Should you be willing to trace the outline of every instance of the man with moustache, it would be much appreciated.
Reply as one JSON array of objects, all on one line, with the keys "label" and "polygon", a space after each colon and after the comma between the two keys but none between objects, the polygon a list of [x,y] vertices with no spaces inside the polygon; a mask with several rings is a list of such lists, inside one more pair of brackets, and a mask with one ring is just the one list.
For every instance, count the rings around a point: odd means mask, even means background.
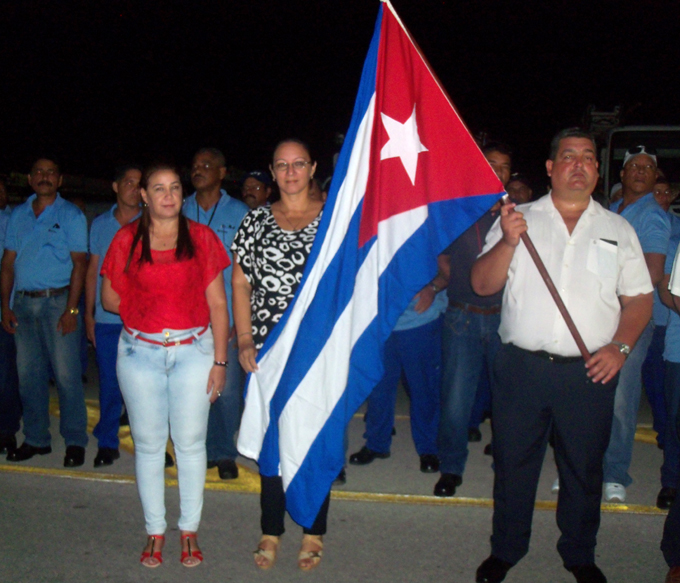
[{"label": "man with moustache", "polygon": [[140,166],[128,165],[116,169],[112,188],[116,195],[116,203],[110,210],[95,218],[90,229],[90,257],[86,274],[85,293],[85,311],[84,318],[88,338],[95,348],[99,374],[99,385],[100,419],[93,432],[98,441],[98,451],[94,461],[94,467],[109,466],[120,457],[118,433],[123,403],[116,372],[118,344],[122,328],[122,322],[119,315],[104,310],[101,301],[101,285],[103,279],[100,275],[102,265],[110,244],[118,230],[139,217],[141,196],[140,183],[142,172]]},{"label": "man with moustache", "polygon": [[[34,192],[25,203],[17,207],[12,214],[7,228],[0,280],[2,307],[2,325],[6,332],[15,335],[20,394],[23,408],[24,444],[7,455],[8,461],[24,461],[34,456],[51,453],[49,423],[49,368],[51,364],[59,396],[60,432],[66,443],[65,468],[83,465],[87,440],[87,419],[79,356],[81,322],[79,316],[78,303],[84,284],[87,248],[87,223],[84,215],[77,207],[60,196],[58,190],[62,183],[62,177],[58,163],[52,158],[42,157],[33,164],[28,181]],[[10,297],[15,287],[14,305],[10,308]]]},{"label": "man with moustache", "polygon": [[267,204],[272,191],[271,184],[271,176],[266,172],[255,170],[247,174],[243,180],[241,189],[243,201],[247,204],[250,209],[254,209]]},{"label": "man with moustache", "polygon": [[[194,156],[191,171],[191,179],[196,191],[185,200],[183,212],[187,218],[208,226],[214,231],[222,242],[230,259],[230,265],[224,271],[224,281],[229,313],[229,322],[233,323],[231,275],[232,269],[232,254],[230,248],[237,229],[249,209],[245,204],[232,198],[220,186],[226,174],[226,161],[222,152],[213,148],[202,148]],[[238,360],[238,347],[233,324],[228,345],[228,363],[226,382],[220,397],[210,407],[206,444],[209,468],[217,466],[220,479],[237,479],[238,469],[235,460],[238,454],[235,444],[235,434],[240,424],[244,375]]]},{"label": "man with moustache", "polygon": [[[621,172],[622,198],[611,205],[610,210],[625,218],[634,228],[641,245],[654,288],[661,282],[664,274],[664,264],[671,234],[671,223],[667,212],[659,206],[654,197],[654,186],[658,175],[656,151],[651,148],[640,145],[626,151]],[[654,324],[654,319],[646,327],[620,373],[616,394],[614,420],[611,437],[604,462],[605,501],[625,503],[626,489],[633,481],[628,472],[632,455],[642,384],[642,366],[653,338]]]},{"label": "man with moustache", "polygon": [[[557,547],[565,566],[580,583],[607,583],[604,575],[595,564],[594,552],[599,525],[604,453],[609,441],[618,373],[651,316],[653,290],[640,244],[630,223],[603,208],[590,197],[598,181],[595,139],[576,127],[556,134],[546,166],[552,185],[552,191],[538,200],[515,208],[515,203],[505,204],[486,239],[483,253],[474,263],[471,274],[472,288],[483,297],[504,290],[499,333],[502,345],[495,361],[492,407],[494,426],[494,507],[491,555],[477,568],[476,583],[501,583],[509,570],[528,552],[536,490],[549,438],[553,438],[560,485],[556,517],[561,534]],[[586,363],[520,236],[529,233],[591,356]]]}]

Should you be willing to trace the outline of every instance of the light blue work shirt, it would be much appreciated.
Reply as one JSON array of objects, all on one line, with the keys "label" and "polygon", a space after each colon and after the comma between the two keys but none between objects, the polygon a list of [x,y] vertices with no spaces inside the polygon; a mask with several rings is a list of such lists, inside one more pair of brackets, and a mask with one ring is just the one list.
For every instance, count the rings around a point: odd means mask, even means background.
[{"label": "light blue work shirt", "polygon": [[[669,316],[666,330],[665,343],[663,358],[671,362],[680,363],[680,316],[675,312],[669,309]],[[671,237],[669,244],[665,262],[664,271],[665,274],[671,274],[674,261],[680,242],[680,232],[675,232]]]},{"label": "light blue work shirt", "polygon": [[9,206],[6,206],[5,209],[0,210],[0,258],[4,250],[4,245],[7,227],[12,210]]},{"label": "light blue work shirt", "polygon": [[[221,197],[215,205],[206,211],[196,202],[196,192],[184,200],[183,212],[186,217],[209,227],[214,231],[223,244],[231,263],[233,263],[233,255],[231,251],[231,245],[241,221],[250,209],[246,204],[231,197],[225,191],[221,190]],[[232,288],[231,284],[232,264],[223,271],[224,283],[228,306],[230,326],[233,326],[232,301]]]},{"label": "light blue work shirt", "polygon": [[[640,242],[643,253],[651,253],[666,254],[671,233],[671,221],[667,212],[663,210],[655,200],[653,193],[649,193],[623,209],[620,215],[628,221],[634,228]],[[622,203],[621,198],[610,206],[611,211],[618,214],[618,210]]]},{"label": "light blue work shirt", "polygon": [[[653,295],[654,299],[653,308],[653,314],[652,318],[655,326],[667,326],[670,316],[670,310],[660,300],[658,292],[655,287]],[[668,215],[671,222],[671,236],[669,242],[669,253],[671,250],[674,257],[675,247],[670,250],[671,245],[670,244],[674,238],[680,240],[680,217],[674,214],[669,212]]]},{"label": "light blue work shirt", "polygon": [[98,216],[93,220],[90,231],[90,255],[98,255],[97,282],[95,313],[95,320],[97,323],[110,324],[123,324],[119,315],[104,310],[101,303],[101,287],[103,280],[101,273],[102,265],[111,242],[115,235],[121,227],[120,223],[115,217],[114,213],[117,207],[116,203],[110,210]]},{"label": "light blue work shirt", "polygon": [[416,298],[412,299],[410,303],[395,325],[394,331],[401,331],[416,328],[427,324],[437,319],[446,310],[448,303],[446,289],[445,289],[436,294],[432,304],[425,312],[419,314],[415,310],[415,306],[418,300]]},{"label": "light blue work shirt", "polygon": [[87,253],[87,222],[85,216],[78,207],[57,195],[54,203],[46,207],[37,219],[32,206],[38,195],[32,194],[25,203],[16,207],[10,218],[5,239],[5,248],[17,253],[14,269],[15,277],[15,290],[34,291],[52,288],[61,288],[69,285],[73,266],[71,252]]}]

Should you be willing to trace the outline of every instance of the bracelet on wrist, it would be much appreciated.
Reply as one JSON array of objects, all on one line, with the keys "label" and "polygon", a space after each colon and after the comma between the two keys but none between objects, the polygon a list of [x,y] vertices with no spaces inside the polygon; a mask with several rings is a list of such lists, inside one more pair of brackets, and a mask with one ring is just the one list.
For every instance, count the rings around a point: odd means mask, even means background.
[{"label": "bracelet on wrist", "polygon": [[214,360],[214,365],[216,366],[220,366],[226,368],[228,367],[228,362],[226,361],[220,361]]},{"label": "bracelet on wrist", "polygon": [[240,338],[242,336],[248,335],[252,336],[252,332],[243,332],[245,333],[238,334],[238,336],[236,337]]}]

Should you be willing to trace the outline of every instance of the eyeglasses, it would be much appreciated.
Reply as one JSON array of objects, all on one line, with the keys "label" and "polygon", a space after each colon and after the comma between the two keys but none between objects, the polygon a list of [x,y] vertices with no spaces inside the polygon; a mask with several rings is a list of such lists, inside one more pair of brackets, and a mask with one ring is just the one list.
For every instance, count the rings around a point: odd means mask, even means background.
[{"label": "eyeglasses", "polygon": [[219,165],[207,163],[194,163],[191,168],[192,172],[199,170],[209,170],[213,168],[219,167]]},{"label": "eyeglasses", "polygon": [[256,191],[258,192],[264,190],[264,186],[260,185],[244,185],[242,188],[242,192]]},{"label": "eyeglasses", "polygon": [[296,173],[305,169],[307,165],[312,165],[312,163],[304,160],[297,160],[290,164],[283,161],[277,162],[273,165],[274,170],[278,172],[287,172],[290,165]]}]

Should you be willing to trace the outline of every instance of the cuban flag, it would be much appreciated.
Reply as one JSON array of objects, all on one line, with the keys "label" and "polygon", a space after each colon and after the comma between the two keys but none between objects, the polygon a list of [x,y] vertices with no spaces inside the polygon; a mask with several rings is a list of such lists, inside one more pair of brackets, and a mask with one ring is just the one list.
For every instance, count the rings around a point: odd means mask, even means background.
[{"label": "cuban flag", "polygon": [[503,193],[502,185],[476,145],[432,71],[389,3],[382,3],[365,65],[351,123],[337,166],[319,230],[295,299],[271,333],[258,356],[259,370],[249,376],[243,417],[237,447],[244,456],[257,460],[263,476],[282,476],[288,512],[297,523],[310,528],[344,462],[344,434],[347,424],[382,376],[382,346],[411,299],[437,274],[436,256],[486,212]]}]

